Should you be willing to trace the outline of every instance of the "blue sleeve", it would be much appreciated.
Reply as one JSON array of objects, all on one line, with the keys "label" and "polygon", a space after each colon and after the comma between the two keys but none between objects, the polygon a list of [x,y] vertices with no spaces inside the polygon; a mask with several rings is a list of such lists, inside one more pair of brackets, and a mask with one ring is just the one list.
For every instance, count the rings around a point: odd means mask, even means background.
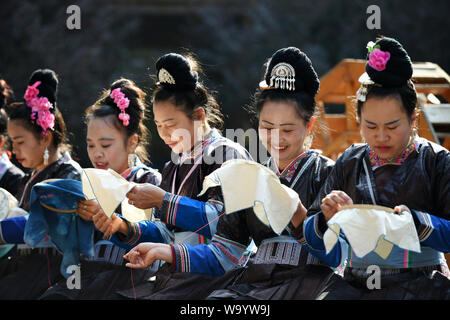
[{"label": "blue sleeve", "polygon": [[450,253],[450,221],[435,216],[427,213],[416,210],[411,210],[414,220],[418,234],[419,240],[421,243],[421,245],[427,246],[444,253]]},{"label": "blue sleeve", "polygon": [[171,245],[174,260],[171,271],[176,272],[186,272],[206,275],[215,276],[220,276],[224,274],[224,270],[221,266],[216,257],[208,245],[202,244],[193,246],[189,244],[178,244],[176,245]]},{"label": "blue sleeve", "polygon": [[222,202],[217,200],[211,199],[206,202],[204,202],[181,196],[167,192],[164,197],[162,205],[159,213],[161,221],[178,227],[184,230],[198,233],[209,239],[216,233],[217,221],[224,208]]},{"label": "blue sleeve", "polygon": [[189,244],[180,244],[172,245],[172,252],[174,259],[172,270],[176,272],[189,272],[207,275],[220,276],[231,269],[238,268],[246,264],[248,258],[245,254],[247,247],[242,244],[215,234],[210,244],[203,244],[193,246]]},{"label": "blue sleeve", "polygon": [[166,242],[162,236],[160,231],[158,227],[151,221],[143,221],[135,223],[132,223],[124,219],[123,220],[127,223],[129,231],[127,235],[123,236],[115,234],[111,237],[110,241],[119,246],[128,250],[129,250],[141,242],[145,242],[164,243]]},{"label": "blue sleeve", "polygon": [[305,245],[308,251],[317,258],[331,267],[338,267],[343,261],[345,256],[342,252],[347,252],[346,243],[341,237],[331,251],[327,255],[323,237],[323,233],[326,231],[327,227],[325,220],[321,211],[309,217],[303,222],[303,234],[298,236],[298,240],[301,244]]},{"label": "blue sleeve", "polygon": [[26,222],[28,218],[28,215],[24,216],[15,217],[11,218],[0,221],[0,244],[21,244],[25,243],[24,240],[24,233]]}]

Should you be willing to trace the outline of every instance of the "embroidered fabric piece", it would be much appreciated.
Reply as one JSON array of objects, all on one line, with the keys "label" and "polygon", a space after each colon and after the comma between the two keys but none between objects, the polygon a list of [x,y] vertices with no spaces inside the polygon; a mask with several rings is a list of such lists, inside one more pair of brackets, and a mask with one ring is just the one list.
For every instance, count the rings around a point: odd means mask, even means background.
[{"label": "embroidered fabric piece", "polygon": [[421,252],[420,244],[412,216],[410,213],[406,212],[399,214],[395,214],[393,209],[381,206],[367,205],[352,205],[350,206],[344,206],[327,222],[328,228],[323,237],[327,253],[329,253],[337,242],[341,229],[344,233],[352,249],[358,257],[363,257],[373,251],[378,254],[381,258],[385,259],[389,256],[394,244],[403,249],[417,252]]},{"label": "embroidered fabric piece", "polygon": [[132,182],[129,182],[124,178],[113,170],[107,169],[109,170],[88,168],[89,169],[83,169],[82,179],[83,193],[88,200],[97,200],[97,201],[104,212],[108,217],[112,216],[118,206],[122,205],[122,214],[124,218],[131,222],[136,222],[144,220],[151,220],[152,209],[142,210],[128,203],[126,195],[136,184]]},{"label": "embroidered fabric piece", "polygon": [[280,264],[297,266],[299,262],[300,254],[302,249],[302,245],[297,241],[293,239],[285,239],[278,237],[273,239],[268,239],[262,242],[257,251],[253,260],[255,264],[269,264],[273,263]]},{"label": "embroidered fabric piece", "polygon": [[[297,209],[300,200],[298,194],[293,190],[282,184],[277,176],[268,168],[255,162],[241,159],[235,159],[224,162],[220,168],[214,171],[204,179],[203,188],[199,196],[205,193],[210,187],[221,186],[224,199],[224,203],[226,214],[228,214],[249,208],[253,208],[254,213],[265,225],[270,226],[275,233],[280,234],[286,227]],[[241,188],[236,188],[237,184]]]},{"label": "embroidered fabric piece", "polygon": [[306,152],[301,154],[296,158],[280,173],[278,169],[278,167],[276,173],[279,178],[283,178],[289,181],[291,180],[298,167],[299,164],[302,158],[309,154],[311,152]]}]

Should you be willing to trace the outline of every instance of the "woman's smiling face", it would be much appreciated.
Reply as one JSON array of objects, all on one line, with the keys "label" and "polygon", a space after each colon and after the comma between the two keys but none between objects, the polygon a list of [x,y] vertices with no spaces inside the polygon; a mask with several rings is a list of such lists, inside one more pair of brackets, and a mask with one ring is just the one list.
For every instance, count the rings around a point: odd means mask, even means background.
[{"label": "woman's smiling face", "polygon": [[285,167],[300,154],[304,152],[304,141],[309,131],[311,122],[307,126],[304,120],[300,117],[293,102],[283,101],[267,101],[263,106],[259,115],[259,134],[263,144],[271,155],[276,161],[281,170]]},{"label": "woman's smiling face", "polygon": [[130,144],[130,140],[126,138],[125,130],[120,130],[114,126],[113,121],[114,114],[103,118],[93,118],[88,122],[87,133],[87,149],[90,161],[95,168],[102,169],[106,169],[110,168],[120,174],[128,168],[128,155],[134,151]]}]

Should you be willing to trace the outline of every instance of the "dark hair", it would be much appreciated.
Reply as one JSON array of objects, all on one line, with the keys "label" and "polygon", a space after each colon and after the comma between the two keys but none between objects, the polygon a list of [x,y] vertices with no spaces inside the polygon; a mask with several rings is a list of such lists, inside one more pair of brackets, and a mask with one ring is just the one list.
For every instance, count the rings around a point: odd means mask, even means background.
[{"label": "dark hair", "polygon": [[157,77],[157,83],[152,95],[152,103],[159,102],[170,101],[176,106],[183,107],[182,111],[186,113],[189,118],[193,119],[193,112],[197,107],[201,107],[205,110],[207,122],[211,127],[221,129],[223,125],[223,116],[220,110],[220,106],[216,100],[203,84],[198,81],[200,69],[197,60],[191,56],[185,56],[174,53],[169,53],[159,58],[156,63]]},{"label": "dark hair", "polygon": [[[413,68],[411,60],[408,54],[401,44],[395,39],[387,37],[379,37],[374,45],[384,52],[389,52],[390,57],[383,70],[377,70],[372,67],[369,62],[369,57],[370,53],[367,54],[366,72],[372,83],[363,83],[361,88],[365,90],[365,100],[374,97],[380,98],[391,97],[395,97],[400,99],[404,109],[409,119],[417,109],[418,104],[416,91],[413,83],[411,79],[413,72]],[[361,117],[361,112],[364,102],[359,100],[357,102],[357,111],[358,117]]]},{"label": "dark hair", "polygon": [[4,79],[0,79],[0,135],[6,135],[7,123],[7,115],[5,109],[9,101],[13,96],[13,91],[11,88]]},{"label": "dark hair", "polygon": [[[310,121],[316,110],[315,96],[319,89],[320,81],[313,67],[310,59],[300,49],[293,47],[280,49],[273,54],[266,64],[267,66],[263,83],[265,88],[258,88],[252,99],[252,103],[248,109],[254,120],[258,118],[264,104],[269,101],[284,101],[293,103],[299,116],[307,123]],[[281,63],[286,63],[293,67],[295,72],[294,85],[291,89],[276,87],[270,87],[273,68]]]},{"label": "dark hair", "polygon": [[[56,150],[69,151],[70,147],[67,143],[66,130],[66,126],[61,113],[57,107],[57,97],[59,82],[57,75],[53,70],[47,69],[39,69],[33,72],[29,80],[28,85],[32,85],[39,80],[42,83],[37,87],[39,91],[38,97],[46,97],[53,107],[48,110],[55,116],[55,124],[52,130],[49,129],[53,136],[53,145]],[[42,127],[37,124],[36,121],[31,118],[31,108],[27,106],[25,102],[16,103],[10,104],[7,109],[9,120],[21,120],[24,127],[32,132],[38,140],[42,137]]]},{"label": "dark hair", "polygon": [[[109,89],[103,91],[99,99],[85,111],[85,116],[87,124],[88,122],[95,118],[105,118],[112,115],[112,124],[120,131],[124,131],[126,135],[126,139],[135,134],[138,136],[139,141],[136,153],[142,161],[150,161],[147,149],[151,137],[149,131],[144,123],[146,116],[145,112],[146,108],[146,93],[137,86],[132,80],[122,78],[113,82]],[[121,92],[129,99],[129,106],[124,110],[130,116],[128,126],[124,126],[123,122],[119,118],[121,110],[110,96],[112,90],[120,88]]]},{"label": "dark hair", "polygon": [[[401,100],[403,108],[409,119],[411,118],[414,113],[417,109],[418,103],[417,94],[412,81],[408,81],[407,83],[401,86],[395,87],[385,87],[373,85],[368,85],[367,90],[366,101],[371,98],[382,98],[391,97],[398,98]],[[357,99],[357,114],[360,119],[361,113],[364,102]]]}]

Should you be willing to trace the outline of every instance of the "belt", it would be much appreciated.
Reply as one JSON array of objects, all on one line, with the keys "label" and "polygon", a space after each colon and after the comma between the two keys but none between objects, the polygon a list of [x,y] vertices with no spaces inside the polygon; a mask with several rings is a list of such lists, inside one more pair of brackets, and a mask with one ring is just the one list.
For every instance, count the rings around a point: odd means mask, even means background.
[{"label": "belt", "polygon": [[[430,265],[432,266],[427,266],[411,268],[380,268],[380,276],[387,276],[405,273],[410,272],[422,272],[420,271],[431,272],[435,270],[441,271],[441,265]],[[344,277],[350,275],[356,278],[361,279],[366,279],[374,273],[368,273],[366,269],[359,268],[347,267],[344,272]]]}]

